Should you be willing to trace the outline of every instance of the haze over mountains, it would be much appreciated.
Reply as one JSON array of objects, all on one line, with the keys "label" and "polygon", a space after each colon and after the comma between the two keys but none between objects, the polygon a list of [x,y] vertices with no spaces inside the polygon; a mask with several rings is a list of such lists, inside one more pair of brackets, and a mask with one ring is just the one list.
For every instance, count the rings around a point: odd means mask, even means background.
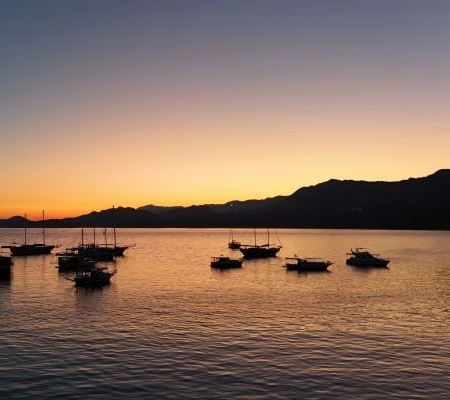
[{"label": "haze over mountains", "polygon": [[[165,207],[148,205],[137,208],[123,207],[113,208],[72,218],[45,220],[45,227],[231,227],[264,227],[271,226],[281,228],[356,228],[379,229],[450,229],[450,169],[442,169],[429,176],[421,178],[412,178],[396,182],[340,180],[333,179],[313,186],[301,188],[289,196],[279,196],[262,200],[232,201],[224,204],[202,205],[186,207]],[[39,227],[44,224],[40,221],[31,222],[22,217],[16,217],[0,220],[0,227]]]}]

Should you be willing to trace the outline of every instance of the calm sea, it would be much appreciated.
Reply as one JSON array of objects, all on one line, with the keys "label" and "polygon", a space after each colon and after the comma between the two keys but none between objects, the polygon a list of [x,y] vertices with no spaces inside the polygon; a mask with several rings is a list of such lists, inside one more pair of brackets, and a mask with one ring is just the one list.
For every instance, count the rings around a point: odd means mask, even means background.
[{"label": "calm sea", "polygon": [[[238,257],[240,252],[227,249],[228,231],[224,229],[120,229],[118,233],[118,242],[137,244],[109,267],[118,269],[111,285],[102,289],[77,289],[66,278],[72,275],[57,273],[55,255],[15,258],[11,281],[0,281],[0,398],[13,399],[448,399],[450,394],[450,232],[323,230],[280,230],[276,232],[283,245],[279,257],[244,262],[242,270],[216,271],[209,267],[210,257],[222,254]],[[353,247],[367,247],[392,260],[388,269],[360,269],[345,265],[346,253]],[[298,274],[283,268],[284,257],[295,255],[309,257],[323,257],[334,262],[327,273]],[[80,229],[48,229],[47,241],[71,247],[82,239]],[[4,229],[0,231],[0,244],[22,240],[22,230]],[[235,237],[245,242],[252,242],[251,231],[237,231]],[[28,230],[28,241],[41,241],[39,231]],[[92,238],[92,232],[85,230],[85,242]],[[96,240],[103,243],[104,238],[98,229]]]}]

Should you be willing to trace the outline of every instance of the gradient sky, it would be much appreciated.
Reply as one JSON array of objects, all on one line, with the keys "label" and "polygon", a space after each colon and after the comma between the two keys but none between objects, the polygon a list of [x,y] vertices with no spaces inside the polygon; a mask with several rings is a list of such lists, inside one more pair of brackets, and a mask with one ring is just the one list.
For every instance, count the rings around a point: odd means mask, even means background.
[{"label": "gradient sky", "polygon": [[0,218],[26,214],[30,219],[39,219],[44,208],[48,218],[71,216],[115,206],[184,205],[214,203],[291,194],[300,187],[316,184],[331,178],[392,181],[429,175],[438,169],[448,167],[450,144],[450,2],[430,0],[348,1],[222,0],[146,0],[46,1],[0,0],[0,168],[3,188],[0,193]]}]

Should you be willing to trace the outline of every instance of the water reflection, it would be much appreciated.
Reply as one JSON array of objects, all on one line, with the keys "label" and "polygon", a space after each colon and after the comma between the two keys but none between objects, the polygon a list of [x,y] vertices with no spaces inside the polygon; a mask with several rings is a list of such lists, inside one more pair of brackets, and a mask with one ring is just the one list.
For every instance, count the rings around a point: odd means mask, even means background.
[{"label": "water reflection", "polygon": [[[0,276],[0,292],[5,289],[10,289],[11,285],[12,276],[10,275],[8,276]],[[12,275],[12,272],[11,273]]]},{"label": "water reflection", "polygon": [[[140,243],[109,267],[118,269],[109,286],[98,288],[78,288],[65,277],[72,278],[72,273],[58,273],[53,256],[16,259],[13,281],[0,282],[1,327],[13,326],[15,330],[2,329],[2,355],[0,396],[11,399],[28,398],[30,393],[50,393],[48,398],[210,398],[291,398],[300,392],[304,398],[422,398],[445,399],[449,392],[450,344],[448,340],[450,325],[450,272],[448,247],[436,246],[450,236],[441,232],[428,233],[307,230],[282,230],[283,254],[272,259],[246,260],[240,269],[218,270],[210,268],[210,254],[227,254],[228,229],[175,230],[137,229],[121,232],[124,241]],[[389,269],[356,268],[344,264],[348,249],[360,244],[375,248],[392,260]],[[335,261],[326,273],[288,273],[284,267],[284,254],[311,253]],[[75,231],[48,230],[60,242],[69,243]],[[420,245],[420,252],[410,251]]]},{"label": "water reflection", "polygon": [[12,278],[13,271],[13,267],[12,266],[8,268],[2,267],[0,267],[0,282],[10,282],[10,281]]},{"label": "water reflection", "polygon": [[[9,278],[3,278],[1,279],[0,280],[0,312],[1,314],[0,321],[5,319],[4,313],[8,313],[11,309],[11,279]],[[1,322],[0,324],[0,328],[2,326]]]}]

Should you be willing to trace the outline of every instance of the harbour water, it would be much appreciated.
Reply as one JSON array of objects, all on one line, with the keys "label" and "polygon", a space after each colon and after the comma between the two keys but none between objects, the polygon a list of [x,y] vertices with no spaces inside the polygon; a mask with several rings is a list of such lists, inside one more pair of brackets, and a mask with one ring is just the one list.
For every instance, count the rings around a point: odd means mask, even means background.
[{"label": "harbour water", "polygon": [[[15,257],[11,280],[0,281],[0,399],[364,399],[449,399],[450,392],[450,232],[322,230],[277,230],[283,247],[277,258],[244,261],[242,269],[219,271],[209,268],[210,257],[222,254],[239,258],[240,252],[227,249],[228,229],[122,229],[117,232],[121,243],[137,243],[109,267],[117,270],[110,286],[100,289],[75,288],[69,274],[58,274],[55,255]],[[346,253],[353,247],[366,247],[392,260],[387,269],[362,269],[345,265]],[[284,257],[295,255],[307,257],[322,257],[333,262],[326,273],[301,274],[283,269]],[[47,229],[46,241],[61,244],[60,250],[81,240],[80,229]],[[22,231],[13,229],[0,229],[0,243],[20,242]],[[235,232],[237,240],[253,242],[249,231]],[[28,241],[40,241],[39,232],[29,229]],[[104,241],[99,233],[96,241]]]}]

